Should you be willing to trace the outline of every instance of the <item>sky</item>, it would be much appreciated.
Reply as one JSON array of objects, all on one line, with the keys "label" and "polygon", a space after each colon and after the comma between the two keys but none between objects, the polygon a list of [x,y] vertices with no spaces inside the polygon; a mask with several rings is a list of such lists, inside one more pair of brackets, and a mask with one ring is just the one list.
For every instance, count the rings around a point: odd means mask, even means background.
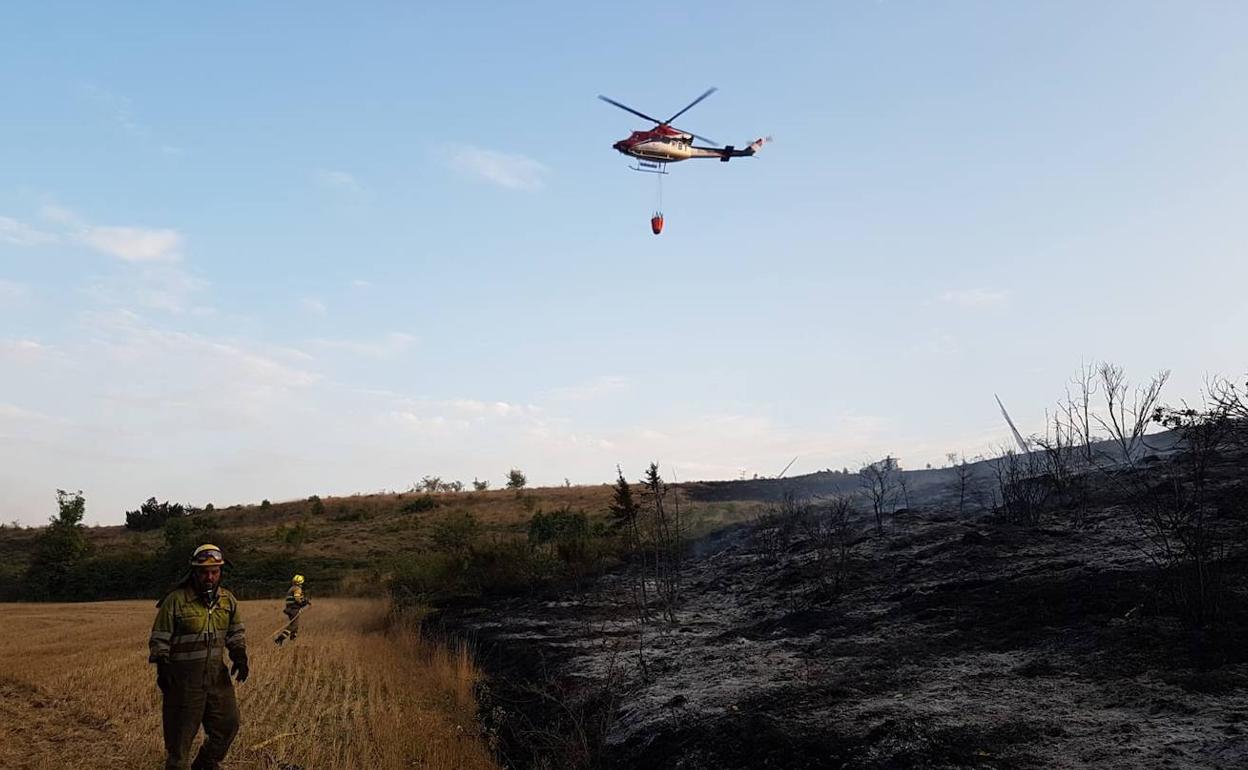
[{"label": "sky", "polygon": [[[851,467],[890,453],[908,468],[986,452],[1011,440],[992,395],[999,394],[1024,433],[1042,431],[1046,413],[1084,362],[1114,360],[1138,380],[1169,368],[1168,401],[1196,400],[1207,377],[1248,372],[1248,100],[1248,5],[1232,2],[892,2],[600,4],[502,3],[48,3],[0,6],[0,520],[39,524],[55,511],[56,489],[83,490],[90,523],[116,523],[148,497],[215,505],[406,489],[425,475],[500,485],[514,466],[536,484],[603,483],[656,462],[677,481],[769,475]],[[680,127],[739,147],[764,134],[775,138],[753,159],[675,163],[662,183],[663,235],[650,234],[659,180],[633,171],[611,145],[646,123],[594,98],[602,93],[652,115],[671,115],[711,85],[721,89],[680,119]]]}]

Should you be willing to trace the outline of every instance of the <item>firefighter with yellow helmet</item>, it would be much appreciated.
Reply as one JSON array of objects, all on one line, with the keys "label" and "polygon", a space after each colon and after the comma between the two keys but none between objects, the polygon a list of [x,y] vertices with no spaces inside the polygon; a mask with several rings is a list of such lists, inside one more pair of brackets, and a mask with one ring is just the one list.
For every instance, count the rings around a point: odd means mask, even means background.
[{"label": "firefighter with yellow helmet", "polygon": [[298,636],[300,622],[299,617],[305,607],[311,604],[310,600],[306,595],[304,589],[305,577],[297,573],[293,578],[285,600],[284,613],[290,620],[274,640],[279,647],[288,639],[293,641]]},{"label": "firefighter with yellow helmet", "polygon": [[[157,684],[162,694],[162,718],[167,770],[217,770],[239,729],[240,719],[231,674],[241,683],[247,679],[249,671],[245,632],[237,598],[220,584],[225,559],[220,547],[207,543],[196,548],[190,560],[190,573],[157,603],[158,610],[149,639],[149,661],[157,665]],[[206,738],[192,764],[190,756],[191,746],[202,724]],[[221,654],[228,651],[232,666],[228,672]]]}]

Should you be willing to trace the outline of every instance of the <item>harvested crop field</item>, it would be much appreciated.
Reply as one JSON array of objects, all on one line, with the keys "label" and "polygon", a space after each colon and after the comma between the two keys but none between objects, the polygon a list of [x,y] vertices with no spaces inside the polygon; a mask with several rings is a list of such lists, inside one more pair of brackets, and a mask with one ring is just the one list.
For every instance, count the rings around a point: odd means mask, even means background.
[{"label": "harvested crop field", "polygon": [[[233,769],[342,770],[349,768],[496,768],[475,727],[473,689],[477,674],[465,650],[451,651],[424,641],[414,629],[387,627],[387,606],[378,600],[322,599],[310,608],[298,641],[279,649],[267,636],[282,624],[281,601],[243,602],[248,627],[251,677],[237,688],[243,726],[226,762]],[[147,657],[146,639],[155,610],[153,601],[80,604],[0,604],[0,767],[27,770],[90,767],[157,768],[163,766],[158,693]]]}]

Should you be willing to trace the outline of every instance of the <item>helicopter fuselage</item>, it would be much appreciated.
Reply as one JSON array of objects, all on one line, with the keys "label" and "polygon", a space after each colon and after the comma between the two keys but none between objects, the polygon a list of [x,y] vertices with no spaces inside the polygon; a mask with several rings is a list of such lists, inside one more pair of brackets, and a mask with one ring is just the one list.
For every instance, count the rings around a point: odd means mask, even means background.
[{"label": "helicopter fuselage", "polygon": [[698,157],[715,158],[723,157],[723,150],[692,146],[692,137],[686,134],[670,130],[657,129],[652,131],[635,131],[626,139],[620,140],[613,145],[614,149],[624,154],[641,159],[661,163],[676,162]]}]

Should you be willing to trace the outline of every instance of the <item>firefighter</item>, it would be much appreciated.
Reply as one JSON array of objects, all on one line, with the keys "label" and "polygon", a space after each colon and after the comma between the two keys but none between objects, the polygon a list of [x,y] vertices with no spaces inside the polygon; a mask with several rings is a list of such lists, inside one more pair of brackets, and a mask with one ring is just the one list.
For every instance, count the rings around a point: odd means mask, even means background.
[{"label": "firefighter", "polygon": [[[220,547],[207,543],[196,548],[190,560],[190,573],[157,604],[158,609],[149,640],[149,661],[157,665],[157,684],[163,696],[162,717],[167,770],[217,770],[239,729],[240,719],[231,674],[242,684],[249,674],[245,634],[237,597],[220,586],[224,557]],[[190,761],[190,749],[201,724],[206,737],[192,765]],[[227,650],[232,664],[228,672],[221,655]]]},{"label": "firefighter", "polygon": [[292,579],[292,583],[285,600],[284,614],[288,617],[289,621],[273,641],[280,647],[287,639],[292,640],[296,639],[299,631],[299,616],[304,608],[312,604],[306,596],[303,589],[305,578],[300,574],[296,574]]}]

